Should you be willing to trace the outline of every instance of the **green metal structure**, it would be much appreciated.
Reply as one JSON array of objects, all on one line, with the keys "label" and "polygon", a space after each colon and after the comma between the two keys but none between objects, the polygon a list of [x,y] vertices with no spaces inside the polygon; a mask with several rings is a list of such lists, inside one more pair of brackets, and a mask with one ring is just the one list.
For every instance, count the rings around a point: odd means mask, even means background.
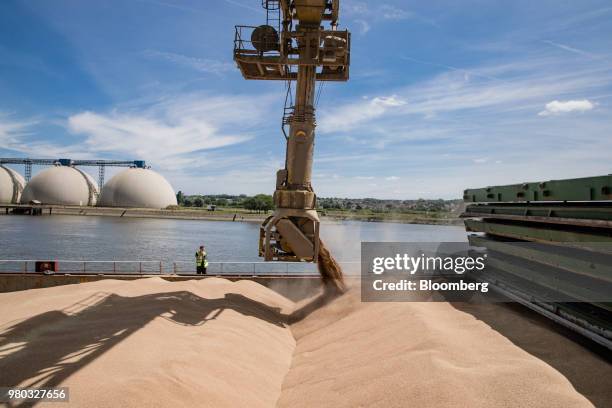
[{"label": "green metal structure", "polygon": [[531,202],[554,201],[558,202],[573,201],[603,201],[612,200],[612,175],[562,180],[553,180],[541,182],[528,182],[519,184],[471,189],[465,190],[463,199],[467,202]]},{"label": "green metal structure", "polygon": [[468,204],[463,215],[470,245],[477,251],[486,251],[488,258],[486,271],[476,276],[477,280],[488,281],[498,292],[588,337],[603,346],[612,349],[612,175],[594,177],[526,183],[464,190],[464,201]]}]

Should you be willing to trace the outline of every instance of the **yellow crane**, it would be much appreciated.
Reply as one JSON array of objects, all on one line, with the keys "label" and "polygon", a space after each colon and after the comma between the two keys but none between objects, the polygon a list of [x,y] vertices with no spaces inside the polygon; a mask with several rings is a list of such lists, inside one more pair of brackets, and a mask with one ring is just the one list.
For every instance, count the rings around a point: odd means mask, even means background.
[{"label": "yellow crane", "polygon": [[[319,237],[320,223],[316,208],[316,195],[312,187],[311,178],[315,132],[315,97],[317,81],[346,81],[349,77],[350,49],[350,33],[346,30],[338,30],[339,0],[262,0],[262,5],[266,12],[266,24],[258,26],[235,26],[234,58],[244,78],[259,80],[281,80],[287,82],[287,95],[281,128],[286,139],[286,156],[285,167],[277,172],[274,196],[275,212],[263,222],[260,233],[259,254],[266,260],[317,262],[324,281],[337,289],[344,289],[341,270]],[[291,87],[295,80],[295,92]]]}]

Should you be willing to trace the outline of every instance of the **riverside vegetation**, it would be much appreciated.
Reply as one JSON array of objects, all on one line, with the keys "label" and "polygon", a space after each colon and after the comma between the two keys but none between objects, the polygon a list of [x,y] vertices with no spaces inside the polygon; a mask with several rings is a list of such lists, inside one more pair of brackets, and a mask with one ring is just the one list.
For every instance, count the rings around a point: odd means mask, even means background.
[{"label": "riverside vegetation", "polygon": [[[435,199],[397,200],[388,200],[369,198],[318,198],[317,208],[321,216],[333,220],[344,220],[433,224],[460,224],[459,215],[463,209],[463,204],[460,199],[450,200]],[[221,215],[236,214],[250,218],[257,214],[262,217],[274,208],[272,196],[264,194],[249,196],[244,194],[238,195],[221,194],[217,195],[186,195],[180,191],[176,194],[179,206],[175,209],[204,210]]]}]

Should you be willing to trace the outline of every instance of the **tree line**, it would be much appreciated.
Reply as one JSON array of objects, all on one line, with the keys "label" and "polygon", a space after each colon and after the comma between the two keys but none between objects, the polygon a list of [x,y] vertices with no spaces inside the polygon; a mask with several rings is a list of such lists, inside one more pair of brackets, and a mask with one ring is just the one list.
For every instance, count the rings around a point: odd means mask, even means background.
[{"label": "tree line", "polygon": [[184,207],[205,207],[212,206],[228,208],[243,208],[251,211],[264,212],[270,211],[274,208],[272,196],[264,194],[258,194],[254,196],[240,195],[185,195],[181,190],[176,195],[178,205]]},{"label": "tree line", "polygon": [[[380,199],[368,198],[342,198],[332,197],[326,198],[320,197],[317,201],[317,210],[334,210],[357,211],[366,210],[379,213],[397,212],[395,213],[410,212],[451,212],[455,210],[462,204],[462,200],[425,199],[407,200]],[[179,190],[177,197],[178,205],[184,207],[205,207],[212,206],[226,208],[246,209],[251,211],[266,212],[274,208],[272,195],[260,194],[249,196],[245,194],[237,195],[222,194],[218,195],[186,195]]]}]

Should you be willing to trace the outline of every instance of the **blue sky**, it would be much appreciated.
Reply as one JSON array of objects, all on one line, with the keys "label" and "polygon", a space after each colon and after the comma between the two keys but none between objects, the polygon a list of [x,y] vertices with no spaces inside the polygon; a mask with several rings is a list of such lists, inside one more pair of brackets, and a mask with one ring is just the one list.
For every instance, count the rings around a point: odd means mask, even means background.
[{"label": "blue sky", "polygon": [[[612,5],[607,1],[341,1],[340,23],[352,32],[351,79],[346,83],[324,84],[317,111],[318,119],[313,185],[320,196],[395,198],[459,198],[464,188],[535,180],[610,174],[612,144]],[[143,159],[169,179],[175,189],[190,193],[272,193],[276,170],[283,165],[285,146],[279,126],[284,98],[283,82],[243,80],[232,60],[234,24],[262,25],[264,16],[259,0],[186,1],[168,0],[81,1],[77,0],[5,0],[0,3],[0,156]]]}]

